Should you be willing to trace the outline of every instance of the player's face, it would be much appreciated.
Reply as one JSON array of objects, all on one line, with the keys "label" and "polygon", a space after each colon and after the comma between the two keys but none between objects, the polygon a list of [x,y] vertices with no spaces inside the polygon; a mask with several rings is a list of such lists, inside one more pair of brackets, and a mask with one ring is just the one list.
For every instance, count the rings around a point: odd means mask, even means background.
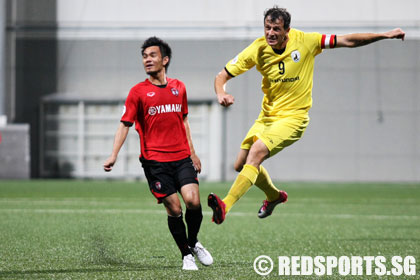
[{"label": "player's face", "polygon": [[157,46],[153,46],[146,48],[143,53],[143,63],[145,71],[148,75],[154,75],[160,72],[164,69],[164,64],[165,66],[168,61],[168,57],[164,57],[163,59],[160,50],[161,49]]},{"label": "player's face", "polygon": [[284,30],[284,25],[283,20],[277,19],[273,21],[272,21],[270,17],[267,17],[264,24],[265,36],[267,43],[272,47],[277,49],[281,49],[285,47],[285,44],[288,38],[288,33],[290,29],[291,28],[285,29]]}]

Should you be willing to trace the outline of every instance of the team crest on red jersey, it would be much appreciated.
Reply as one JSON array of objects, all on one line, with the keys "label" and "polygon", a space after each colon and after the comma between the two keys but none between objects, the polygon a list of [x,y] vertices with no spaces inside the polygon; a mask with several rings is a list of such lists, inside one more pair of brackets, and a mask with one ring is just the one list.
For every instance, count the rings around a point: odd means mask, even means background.
[{"label": "team crest on red jersey", "polygon": [[154,115],[155,115],[157,111],[156,108],[157,107],[150,107],[148,111],[149,115],[153,116]]},{"label": "team crest on red jersey", "polygon": [[156,182],[155,184],[155,188],[158,190],[161,190],[161,183],[160,182]]},{"label": "team crest on red jersey", "polygon": [[178,96],[179,94],[178,90],[175,88],[171,88],[171,91],[173,95]]}]

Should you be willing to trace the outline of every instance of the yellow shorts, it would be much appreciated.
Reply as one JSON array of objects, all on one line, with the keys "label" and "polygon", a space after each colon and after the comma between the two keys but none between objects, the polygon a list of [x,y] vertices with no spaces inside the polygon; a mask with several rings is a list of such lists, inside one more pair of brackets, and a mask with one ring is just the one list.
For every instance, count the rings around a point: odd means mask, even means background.
[{"label": "yellow shorts", "polygon": [[258,118],[248,132],[241,145],[241,149],[249,150],[254,142],[259,139],[265,144],[270,152],[270,157],[274,155],[301,138],[309,122],[309,118],[306,113],[305,115],[296,115],[279,117],[272,121],[264,121],[264,119]]}]

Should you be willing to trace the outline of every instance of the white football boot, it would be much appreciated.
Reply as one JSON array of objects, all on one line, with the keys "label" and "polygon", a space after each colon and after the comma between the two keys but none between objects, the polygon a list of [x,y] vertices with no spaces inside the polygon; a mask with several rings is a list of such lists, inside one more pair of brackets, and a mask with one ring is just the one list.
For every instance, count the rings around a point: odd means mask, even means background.
[{"label": "white football boot", "polygon": [[193,255],[191,254],[189,254],[183,257],[183,265],[182,269],[185,270],[198,270],[198,268],[196,264],[195,265],[195,260]]},{"label": "white football boot", "polygon": [[213,259],[211,255],[203,246],[200,242],[195,243],[195,247],[190,247],[191,250],[196,257],[197,257],[201,264],[208,266],[212,264],[213,263]]}]

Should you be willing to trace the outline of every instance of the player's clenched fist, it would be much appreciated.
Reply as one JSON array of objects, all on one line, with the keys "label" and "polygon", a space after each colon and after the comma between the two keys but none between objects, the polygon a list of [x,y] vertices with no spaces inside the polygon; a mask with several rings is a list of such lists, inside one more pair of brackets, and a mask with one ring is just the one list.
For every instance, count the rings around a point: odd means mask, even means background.
[{"label": "player's clenched fist", "polygon": [[390,37],[388,38],[400,39],[404,40],[405,36],[405,32],[401,29],[400,28],[396,28],[392,30],[385,33]]},{"label": "player's clenched fist", "polygon": [[234,102],[234,96],[233,96],[229,94],[225,94],[221,93],[222,94],[217,94],[218,101],[220,105],[227,107],[233,104]]}]

